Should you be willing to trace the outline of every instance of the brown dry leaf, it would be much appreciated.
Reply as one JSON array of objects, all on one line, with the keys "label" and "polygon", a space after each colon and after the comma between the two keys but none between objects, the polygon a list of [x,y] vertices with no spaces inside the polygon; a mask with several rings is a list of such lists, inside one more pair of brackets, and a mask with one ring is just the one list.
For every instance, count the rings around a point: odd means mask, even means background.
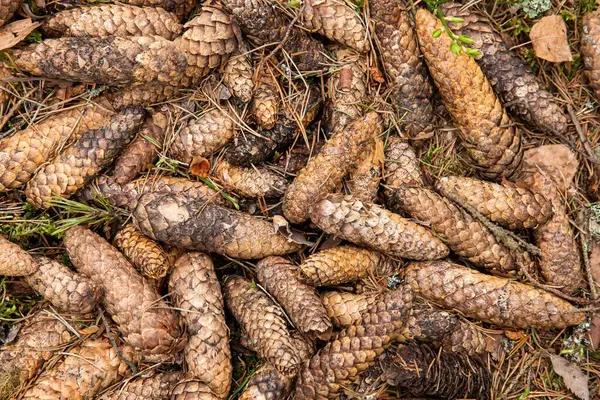
[{"label": "brown dry leaf", "polygon": [[590,399],[588,383],[588,376],[584,374],[578,366],[557,355],[550,355],[550,358],[554,371],[563,378],[564,383],[567,388],[580,399],[586,400]]},{"label": "brown dry leaf", "polygon": [[375,66],[374,66],[370,68],[370,73],[372,80],[378,83],[384,83],[385,81],[385,79],[381,71]]},{"label": "brown dry leaf", "polygon": [[[589,256],[590,270],[593,280],[597,290],[600,290],[600,245],[595,240],[591,240],[591,251]],[[592,350],[596,350],[600,344],[600,312],[596,312],[592,317],[589,332],[590,341]],[[594,221],[590,221],[591,225],[596,223]]]},{"label": "brown dry leaf", "polygon": [[524,331],[517,331],[505,330],[504,333],[505,336],[509,339],[513,341],[519,341],[521,340],[527,336]]},{"label": "brown dry leaf", "polygon": [[95,325],[88,327],[78,330],[79,333],[83,335],[89,335],[94,334],[99,331],[99,327]]},{"label": "brown dry leaf", "polygon": [[592,351],[596,351],[600,343],[600,314],[597,313],[592,316],[589,331],[590,347]]},{"label": "brown dry leaf", "polygon": [[190,173],[196,176],[203,178],[207,177],[211,167],[210,161],[203,157],[194,157],[190,165]]},{"label": "brown dry leaf", "polygon": [[35,22],[30,18],[25,18],[27,19],[18,20],[6,25],[0,29],[0,50],[8,49],[14,46],[26,38],[32,31],[38,27],[41,23]]},{"label": "brown dry leaf", "polygon": [[532,40],[534,53],[538,57],[553,62],[559,62],[572,61],[573,59],[568,43],[567,36],[567,28],[561,16],[557,15],[544,17],[534,24],[530,32],[530,39]]},{"label": "brown dry leaf", "polygon": [[281,234],[287,238],[291,242],[303,245],[311,246],[315,244],[315,243],[308,240],[306,238],[302,233],[296,230],[291,228],[288,221],[284,217],[280,215],[275,215],[272,221],[275,232]]},{"label": "brown dry leaf", "polygon": [[576,156],[567,146],[560,144],[555,144],[536,147],[528,150],[524,152],[523,161],[528,168],[533,168],[538,167],[550,178],[559,189],[564,191],[568,189],[576,174],[579,166]]}]

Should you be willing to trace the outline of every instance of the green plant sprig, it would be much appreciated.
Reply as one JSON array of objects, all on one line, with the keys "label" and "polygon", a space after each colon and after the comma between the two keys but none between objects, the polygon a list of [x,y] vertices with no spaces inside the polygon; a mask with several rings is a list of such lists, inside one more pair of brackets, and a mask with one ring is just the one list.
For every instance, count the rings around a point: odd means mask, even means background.
[{"label": "green plant sprig", "polygon": [[432,35],[433,38],[439,38],[444,30],[452,41],[450,49],[453,53],[457,55],[463,52],[471,57],[477,57],[481,55],[481,52],[477,49],[466,46],[476,43],[473,39],[465,35],[456,35],[449,27],[448,22],[453,23],[459,23],[464,22],[464,19],[452,16],[447,18],[443,13],[440,7],[446,0],[430,0],[426,2],[428,7],[438,18],[441,22],[442,28],[435,30]]}]

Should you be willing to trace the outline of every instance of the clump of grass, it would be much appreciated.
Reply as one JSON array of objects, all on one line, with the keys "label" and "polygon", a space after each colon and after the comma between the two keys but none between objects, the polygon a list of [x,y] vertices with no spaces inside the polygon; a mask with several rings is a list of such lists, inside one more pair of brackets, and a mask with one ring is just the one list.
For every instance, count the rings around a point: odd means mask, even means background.
[{"label": "clump of grass", "polygon": [[7,400],[16,392],[20,385],[19,370],[14,367],[10,367],[0,373],[0,400]]},{"label": "clump of grass", "polygon": [[86,224],[91,227],[108,224],[118,219],[118,215],[114,208],[101,198],[98,203],[102,208],[96,207],[69,199],[61,198],[56,198],[51,201],[51,206],[58,211],[59,218],[56,221],[50,234],[53,236],[60,237],[69,229],[74,226],[82,224]]}]

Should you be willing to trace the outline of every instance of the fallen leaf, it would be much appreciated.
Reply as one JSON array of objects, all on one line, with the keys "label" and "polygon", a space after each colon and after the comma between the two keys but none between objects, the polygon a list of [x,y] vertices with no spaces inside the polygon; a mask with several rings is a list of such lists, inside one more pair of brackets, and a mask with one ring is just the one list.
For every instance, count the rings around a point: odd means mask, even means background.
[{"label": "fallen leaf", "polygon": [[527,336],[524,331],[516,331],[506,330],[505,329],[504,334],[508,339],[515,341],[521,340]]},{"label": "fallen leaf", "polygon": [[569,188],[578,170],[579,163],[575,155],[567,146],[560,144],[549,145],[541,146],[525,151],[523,157],[524,169],[533,171],[537,168],[541,169],[553,182],[560,190],[564,191]]},{"label": "fallen leaf", "polygon": [[579,366],[566,360],[566,359],[560,356],[551,354],[550,358],[554,371],[563,378],[563,382],[568,389],[579,398],[584,400],[588,400],[590,399],[588,383],[588,376],[583,373]]},{"label": "fallen leaf", "polygon": [[289,241],[298,244],[311,246],[315,244],[314,243],[306,239],[304,235],[300,232],[296,230],[291,228],[288,221],[284,217],[279,215],[275,215],[272,222],[275,232],[279,233],[286,237]]},{"label": "fallen leaf", "polygon": [[379,69],[375,66],[374,66],[370,68],[370,73],[371,77],[375,82],[380,83],[384,83],[385,81],[385,79],[383,75]]},{"label": "fallen leaf", "polygon": [[567,38],[567,28],[561,16],[557,15],[542,17],[530,30],[530,38],[532,41],[534,53],[538,57],[553,62],[573,61]]},{"label": "fallen leaf", "polygon": [[597,313],[592,316],[589,331],[590,347],[592,351],[596,351],[600,343],[600,314]]},{"label": "fallen leaf", "polygon": [[190,165],[190,173],[196,176],[203,178],[207,177],[211,167],[209,160],[203,157],[194,157]]},{"label": "fallen leaf", "polygon": [[78,330],[79,333],[83,335],[90,335],[95,333],[98,332],[100,328],[98,326],[94,325]]},{"label": "fallen leaf", "polygon": [[35,22],[30,18],[25,18],[27,19],[18,20],[11,23],[0,28],[0,50],[8,49],[14,46],[23,40],[34,30],[41,24],[39,22]]}]

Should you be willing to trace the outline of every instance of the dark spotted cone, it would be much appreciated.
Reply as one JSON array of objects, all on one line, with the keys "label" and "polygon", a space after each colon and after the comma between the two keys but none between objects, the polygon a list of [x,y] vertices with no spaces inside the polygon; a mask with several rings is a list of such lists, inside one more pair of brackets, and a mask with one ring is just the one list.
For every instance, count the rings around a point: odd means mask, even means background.
[{"label": "dark spotted cone", "polygon": [[230,388],[232,368],[229,344],[229,331],[225,321],[224,306],[219,281],[215,273],[212,261],[207,255],[200,253],[187,253],[179,258],[176,262],[169,281],[169,289],[175,305],[182,315],[186,325],[189,336],[187,344],[184,351],[188,374],[208,386],[214,394],[220,398],[227,398]]},{"label": "dark spotted cone", "polygon": [[277,83],[272,75],[272,72],[266,68],[259,73],[257,85],[251,105],[251,110],[257,123],[264,129],[268,130],[274,127],[278,118],[280,103],[279,93],[277,87]]},{"label": "dark spotted cone", "polygon": [[287,328],[283,313],[264,293],[251,282],[239,276],[229,276],[224,287],[224,292],[226,304],[249,338],[253,348],[261,358],[275,367],[280,373],[290,376],[295,375],[300,359],[293,340]]},{"label": "dark spotted cone", "polygon": [[585,320],[585,314],[564,300],[542,290],[504,278],[489,276],[463,266],[445,261],[413,263],[407,267],[405,279],[407,285],[414,290],[415,294],[449,309],[455,309],[468,317],[501,326],[524,329],[532,327],[542,329],[559,329],[581,323]]},{"label": "dark spotted cone", "polygon": [[587,79],[590,85],[594,90],[597,98],[600,98],[600,15],[594,12],[588,12],[583,16],[582,21],[581,55],[582,54],[586,71],[585,71]]},{"label": "dark spotted cone", "polygon": [[11,277],[24,276],[34,273],[38,269],[37,264],[33,257],[18,245],[9,241],[2,236],[0,236],[0,275],[11,276]]},{"label": "dark spotted cone", "polygon": [[[417,30],[420,47],[436,85],[440,92],[445,105],[460,129],[463,142],[475,164],[483,176],[494,179],[510,176],[520,164],[522,155],[520,132],[516,128],[475,60],[463,52],[456,56],[450,49],[452,41],[443,29],[440,21],[428,11],[421,9],[416,12]],[[434,38],[433,34],[437,29],[442,29],[439,37]]]},{"label": "dark spotted cone", "polygon": [[564,111],[554,98],[552,94],[547,91],[528,65],[503,39],[492,27],[487,19],[478,13],[463,9],[461,4],[453,3],[447,3],[441,8],[445,15],[463,18],[463,22],[450,24],[450,28],[457,34],[468,36],[476,42],[471,46],[481,50],[481,56],[476,59],[478,63],[500,98],[511,114],[521,119],[533,128],[552,133],[562,135],[566,133],[569,121]]},{"label": "dark spotted cone", "polygon": [[311,214],[311,221],[325,232],[358,245],[376,250],[393,257],[423,260],[430,260],[443,258],[448,255],[448,248],[427,229],[417,224],[374,204],[366,203],[356,200],[351,196],[346,196],[339,194],[333,194],[327,196],[315,205]]},{"label": "dark spotted cone", "polygon": [[35,206],[47,208],[55,198],[61,197],[68,198],[81,188],[101,170],[112,162],[137,132],[143,121],[144,111],[141,107],[125,109],[111,118],[107,125],[100,129],[86,132],[76,143],[62,153],[52,162],[36,173],[35,177],[30,181],[26,190],[27,200]]},{"label": "dark spotted cone", "polygon": [[128,366],[121,358],[134,361],[135,354],[132,348],[127,346],[115,348],[105,336],[99,339],[87,339],[80,345],[70,350],[59,363],[52,368],[45,370],[24,393],[22,398],[27,400],[52,399],[86,400],[94,397],[103,390],[122,379],[131,373]]},{"label": "dark spotted cone", "polygon": [[121,386],[114,389],[104,394],[99,400],[159,400],[168,399],[177,382],[182,379],[183,373],[179,371],[173,372],[162,372],[146,378],[141,378],[126,382]]},{"label": "dark spotted cone", "polygon": [[287,180],[267,167],[240,167],[231,164],[224,159],[220,159],[214,167],[214,175],[223,186],[228,190],[235,192],[244,197],[255,198],[260,197],[277,198],[282,196],[287,188],[288,184]]},{"label": "dark spotted cone", "polygon": [[87,36],[94,37],[119,36],[159,36],[172,40],[181,34],[183,28],[175,15],[160,8],[140,7],[129,5],[104,4],[96,6],[79,7],[59,12],[43,22],[41,29],[47,37],[83,37]]},{"label": "dark spotted cone", "polygon": [[283,201],[283,214],[291,223],[301,223],[307,220],[312,206],[326,194],[331,192],[341,185],[342,178],[349,172],[367,146],[382,131],[382,120],[376,112],[370,112],[350,123],[344,130],[333,135],[321,149],[298,174],[286,192]]},{"label": "dark spotted cone", "polygon": [[378,252],[371,250],[349,245],[342,245],[315,253],[310,256],[298,267],[300,279],[314,286],[332,286],[351,282],[366,278],[370,276],[383,276],[388,275],[399,269],[401,265],[401,261],[396,261]]},{"label": "dark spotted cone", "polygon": [[156,285],[142,277],[120,252],[99,236],[88,229],[76,225],[65,234],[64,243],[74,265],[78,271],[91,278],[104,291],[103,305],[116,323],[125,341],[146,358],[150,360],[164,360],[169,358],[170,354],[180,349],[181,333],[177,319],[172,310],[157,292]]},{"label": "dark spotted cone", "polygon": [[513,188],[485,181],[463,177],[453,176],[440,179],[437,184],[438,189],[452,197],[458,201],[466,203],[491,220],[510,229],[524,229],[533,228],[548,221],[553,216],[552,203],[540,194],[529,190],[517,187]]},{"label": "dark spotted cone", "polygon": [[174,247],[213,252],[235,258],[250,259],[263,258],[272,255],[282,255],[298,251],[302,246],[289,241],[282,235],[276,232],[272,224],[253,216],[217,205],[208,203],[201,199],[189,199],[185,194],[165,193],[147,193],[140,198],[134,216],[136,224],[145,235]]},{"label": "dark spotted cone", "polygon": [[224,6],[232,15],[250,42],[256,46],[263,46],[275,43],[280,43],[286,36],[287,38],[282,48],[291,56],[294,63],[294,68],[303,71],[315,71],[322,70],[328,62],[323,44],[310,36],[304,31],[297,27],[291,27],[288,34],[289,22],[282,12],[276,9],[274,5],[258,0],[229,0],[224,2]]},{"label": "dark spotted cone", "polygon": [[346,183],[347,188],[349,193],[359,200],[366,202],[375,202],[378,193],[384,161],[383,142],[377,138],[366,150],[353,171],[351,171]]},{"label": "dark spotted cone", "polygon": [[25,281],[37,292],[41,295],[55,307],[61,311],[78,314],[86,314],[92,312],[102,297],[102,290],[88,278],[73,271],[59,262],[43,256],[35,256],[38,267],[37,271],[32,274],[25,277]]},{"label": "dark spotted cone", "polygon": [[278,302],[286,311],[298,331],[310,337],[318,338],[322,340],[328,340],[332,332],[332,324],[314,288],[298,280],[296,267],[292,263],[281,257],[269,257],[260,261],[256,266],[256,276],[259,282]]},{"label": "dark spotted cone", "polygon": [[410,313],[412,302],[412,291],[402,288],[388,294],[369,309],[356,324],[342,330],[328,343],[303,365],[297,381],[294,400],[311,399],[328,399],[337,397],[343,388],[347,388],[358,379],[360,374],[376,362],[377,357],[383,353],[393,340],[402,330]]},{"label": "dark spotted cone", "polygon": [[401,124],[411,136],[415,136],[430,126],[433,116],[432,106],[430,102],[432,95],[432,86],[428,78],[426,67],[422,59],[414,30],[409,17],[410,7],[402,2],[394,0],[378,0],[370,2],[370,16],[374,24],[381,60],[390,85],[392,87],[390,100],[398,115],[402,117]]},{"label": "dark spotted cone", "polygon": [[0,0],[0,26],[4,25],[4,24],[10,20],[15,12],[20,8],[22,4],[22,0]]},{"label": "dark spotted cone", "polygon": [[170,268],[170,264],[167,256],[164,251],[158,244],[142,234],[133,224],[128,224],[116,234],[113,240],[114,246],[119,249],[132,264],[146,277],[152,279],[159,279],[165,276]]},{"label": "dark spotted cone", "polygon": [[252,99],[254,84],[252,79],[254,74],[252,62],[250,55],[246,46],[244,45],[239,48],[237,53],[231,56],[227,63],[225,65],[223,72],[223,82],[231,91],[234,97],[247,104]]}]

